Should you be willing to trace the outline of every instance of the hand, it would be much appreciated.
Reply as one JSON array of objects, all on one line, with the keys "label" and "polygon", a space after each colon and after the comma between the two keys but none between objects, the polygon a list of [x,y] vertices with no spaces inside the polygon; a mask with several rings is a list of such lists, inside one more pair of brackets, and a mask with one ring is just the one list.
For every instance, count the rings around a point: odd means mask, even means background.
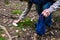
[{"label": "hand", "polygon": [[18,20],[14,20],[13,23],[18,23],[20,21]]},{"label": "hand", "polygon": [[19,20],[14,20],[12,24],[15,26],[19,26],[16,24],[21,20],[17,19]]},{"label": "hand", "polygon": [[48,17],[50,15],[50,11],[47,9],[46,9],[41,13],[46,17]]}]

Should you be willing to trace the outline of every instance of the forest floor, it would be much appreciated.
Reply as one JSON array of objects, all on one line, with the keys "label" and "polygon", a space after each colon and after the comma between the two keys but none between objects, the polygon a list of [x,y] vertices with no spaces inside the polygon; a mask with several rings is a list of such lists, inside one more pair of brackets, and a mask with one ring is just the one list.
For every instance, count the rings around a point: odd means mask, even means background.
[{"label": "forest floor", "polygon": [[[15,26],[11,26],[12,22],[15,20],[15,16],[17,20],[19,16],[19,14],[11,14],[14,13],[13,11],[15,10],[18,10],[18,13],[20,13],[19,10],[22,11],[25,9],[27,3],[26,2],[20,2],[19,0],[9,0],[9,4],[6,4],[4,3],[4,0],[0,0],[0,25],[5,26],[10,35],[11,35],[11,37],[13,37],[12,40],[60,40],[60,18],[59,17],[60,17],[60,14],[59,14],[60,12],[58,11],[53,14],[53,20],[52,21],[53,21],[53,25],[52,25],[52,28],[49,31],[45,33],[45,35],[41,36],[38,35],[36,36],[36,33],[35,33],[35,26],[34,23],[36,23],[36,22],[30,22],[30,21],[26,22],[26,24],[25,23],[22,23],[22,25],[19,24],[21,26],[15,27]],[[33,5],[31,10],[29,13],[26,17],[25,19],[27,18],[31,18],[27,20],[33,19],[32,18],[36,18],[34,19],[36,21],[38,19],[38,15],[35,8],[35,5]],[[0,40],[8,40],[8,36],[5,31],[0,28]],[[50,28],[47,28],[47,30]],[[12,17],[14,17],[13,19]],[[30,23],[30,24],[27,24]],[[15,12],[16,13],[16,12]],[[58,14],[57,14],[58,13]],[[23,26],[22,25],[23,25]],[[22,26],[22,27],[21,27]]]}]

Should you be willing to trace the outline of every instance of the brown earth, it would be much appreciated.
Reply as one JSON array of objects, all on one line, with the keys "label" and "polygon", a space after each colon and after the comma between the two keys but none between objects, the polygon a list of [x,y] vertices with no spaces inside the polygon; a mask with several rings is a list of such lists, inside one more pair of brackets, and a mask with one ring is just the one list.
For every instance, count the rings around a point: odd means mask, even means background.
[{"label": "brown earth", "polygon": [[[58,21],[59,19],[56,18],[59,18],[60,17],[60,14],[59,14],[60,12],[58,11],[54,13],[54,15],[53,15],[53,21],[54,22],[51,29],[47,28],[47,30],[49,29],[49,31],[45,33],[45,35],[43,35],[42,37],[38,35],[37,37],[35,32],[35,28],[32,26],[32,27],[23,27],[21,31],[18,27],[11,26],[11,25],[14,19],[13,18],[11,18],[11,15],[12,17],[17,17],[18,18],[19,15],[18,16],[17,15],[11,14],[11,11],[18,9],[18,10],[22,10],[23,11],[25,9],[27,3],[26,2],[21,2],[19,0],[9,0],[9,4],[8,5],[4,3],[4,0],[0,0],[0,25],[2,25],[6,27],[11,36],[17,36],[17,37],[13,38],[13,40],[60,40],[60,21]],[[35,17],[37,19],[38,18],[38,15],[37,12],[36,12],[35,7],[34,7],[35,5],[33,5],[31,10],[27,16],[27,17],[32,18],[32,17]],[[6,35],[5,38],[8,38],[8,36]],[[2,33],[5,34],[5,32]],[[16,6],[16,5],[18,5]],[[57,14],[57,13],[59,13]],[[56,19],[57,19],[57,20]],[[1,30],[0,30],[1,31]],[[17,31],[17,32],[16,32]],[[7,40],[8,40],[8,39]]]}]

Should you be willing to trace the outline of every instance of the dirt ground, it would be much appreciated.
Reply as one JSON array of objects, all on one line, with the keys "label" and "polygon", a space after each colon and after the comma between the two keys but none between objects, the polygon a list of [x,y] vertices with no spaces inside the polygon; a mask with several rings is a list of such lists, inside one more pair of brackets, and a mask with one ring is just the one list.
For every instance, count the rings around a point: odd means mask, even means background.
[{"label": "dirt ground", "polygon": [[[36,37],[35,28],[36,27],[30,26],[32,27],[28,26],[30,27],[24,26],[21,31],[19,27],[11,26],[12,23],[14,19],[12,18],[11,17],[11,16],[19,18],[18,17],[20,16],[18,15],[11,14],[12,11],[18,9],[18,10],[22,10],[22,12],[25,8],[27,3],[25,2],[21,2],[18,0],[9,0],[9,4],[5,4],[4,1],[5,0],[0,0],[0,25],[2,25],[6,27],[8,31],[12,38],[13,36],[15,37],[11,39],[14,40],[60,40],[60,19],[58,19],[60,16],[60,14],[56,14],[59,13],[60,13],[59,11],[55,12],[53,16],[53,21],[52,19],[53,23],[53,24],[50,30],[48,27],[47,30],[49,29],[49,31],[44,34],[46,35],[41,36],[37,35]],[[25,17],[31,18],[35,17],[35,19],[38,19],[38,15],[35,9],[35,5],[33,5],[31,10],[27,16]],[[5,34],[4,38],[6,38],[8,40],[8,37],[4,31],[2,31],[3,33],[1,34]],[[1,32],[1,28],[0,30]]]}]

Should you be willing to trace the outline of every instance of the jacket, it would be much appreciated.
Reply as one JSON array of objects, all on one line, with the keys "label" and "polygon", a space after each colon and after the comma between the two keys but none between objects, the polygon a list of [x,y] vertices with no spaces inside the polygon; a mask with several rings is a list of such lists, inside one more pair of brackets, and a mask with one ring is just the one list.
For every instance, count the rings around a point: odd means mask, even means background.
[{"label": "jacket", "polygon": [[30,0],[30,2],[32,2],[36,4],[43,4],[48,2],[52,2],[54,0]]},{"label": "jacket", "polygon": [[57,0],[54,4],[50,6],[51,7],[47,9],[50,11],[50,13],[57,10],[59,7],[60,9],[60,0]]}]

